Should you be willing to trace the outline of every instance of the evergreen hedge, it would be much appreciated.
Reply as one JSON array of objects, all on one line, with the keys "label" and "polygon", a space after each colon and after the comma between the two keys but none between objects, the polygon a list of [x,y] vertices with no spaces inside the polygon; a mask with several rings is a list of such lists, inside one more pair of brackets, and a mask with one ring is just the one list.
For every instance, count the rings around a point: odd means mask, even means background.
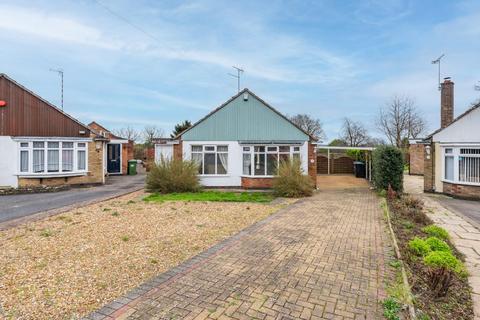
[{"label": "evergreen hedge", "polygon": [[373,151],[373,181],[376,187],[380,190],[388,190],[389,184],[393,190],[397,192],[403,192],[403,165],[404,167],[403,155],[400,149],[392,146],[380,146]]}]

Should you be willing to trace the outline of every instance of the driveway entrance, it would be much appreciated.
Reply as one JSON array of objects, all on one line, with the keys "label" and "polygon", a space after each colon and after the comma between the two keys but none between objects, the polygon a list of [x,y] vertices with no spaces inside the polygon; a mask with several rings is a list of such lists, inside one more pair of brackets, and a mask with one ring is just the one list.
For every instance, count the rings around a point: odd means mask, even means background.
[{"label": "driveway entrance", "polygon": [[391,241],[384,222],[379,198],[364,185],[358,188],[317,192],[313,197],[303,199],[207,250],[177,267],[155,278],[92,314],[86,319],[295,319],[382,319],[381,301],[386,297],[385,282],[393,277],[393,271],[389,265],[391,257]]},{"label": "driveway entrance", "polygon": [[317,175],[317,187],[321,190],[333,190],[354,189],[359,188],[364,189],[368,189],[369,185],[368,181],[362,178],[357,178],[353,175],[349,174],[332,174],[330,175]]}]

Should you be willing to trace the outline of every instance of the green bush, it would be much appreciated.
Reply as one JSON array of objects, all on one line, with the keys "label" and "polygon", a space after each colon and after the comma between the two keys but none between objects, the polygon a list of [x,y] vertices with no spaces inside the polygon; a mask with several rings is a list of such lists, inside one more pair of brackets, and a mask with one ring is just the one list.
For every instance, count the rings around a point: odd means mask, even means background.
[{"label": "green bush", "polygon": [[158,163],[152,165],[146,179],[146,191],[163,193],[182,192],[197,192],[200,188],[199,179],[197,175],[198,173],[198,165],[193,161],[178,159],[166,159],[162,158]]},{"label": "green bush", "polygon": [[448,233],[444,228],[434,225],[430,225],[423,228],[422,227],[422,231],[429,235],[429,236],[436,237],[440,239],[445,240],[449,239],[450,237]]},{"label": "green bush", "polygon": [[443,268],[451,271],[456,272],[460,271],[462,265],[461,261],[456,258],[451,252],[447,251],[433,251],[426,255],[423,260],[426,266],[436,269]]},{"label": "green bush", "polygon": [[408,242],[408,246],[410,249],[415,255],[423,257],[430,253],[431,250],[429,245],[424,240],[417,237],[414,238]]},{"label": "green bush", "polygon": [[451,252],[451,249],[448,244],[444,241],[435,237],[430,237],[425,240],[425,243],[429,246],[431,251],[440,251]]},{"label": "green bush", "polygon": [[462,277],[465,273],[465,269],[461,261],[459,261],[450,251],[433,251],[423,258],[424,263],[429,269],[429,285],[435,297],[440,297],[445,296],[450,286],[454,273]]},{"label": "green bush", "polygon": [[279,166],[278,175],[273,180],[273,188],[275,195],[285,197],[296,197],[311,196],[313,193],[314,186],[310,176],[304,174],[301,168],[301,163],[299,159],[294,159],[290,161],[281,161]]},{"label": "green bush", "polygon": [[373,180],[376,187],[381,190],[387,190],[389,185],[396,192],[401,192],[403,189],[403,156],[401,150],[392,146],[378,146],[373,153],[373,168],[374,172],[373,176]]}]

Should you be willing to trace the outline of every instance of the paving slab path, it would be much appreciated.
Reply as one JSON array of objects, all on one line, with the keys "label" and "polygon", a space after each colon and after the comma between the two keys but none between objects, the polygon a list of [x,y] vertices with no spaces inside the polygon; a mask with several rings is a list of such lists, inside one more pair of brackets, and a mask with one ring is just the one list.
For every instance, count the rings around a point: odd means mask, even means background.
[{"label": "paving slab path", "polygon": [[472,288],[472,297],[474,308],[475,320],[480,320],[480,226],[478,222],[480,219],[476,213],[480,212],[480,202],[456,199],[438,194],[433,194],[423,193],[423,177],[411,176],[406,175],[404,181],[405,191],[423,199],[427,215],[431,218],[434,223],[444,228],[448,231],[455,246],[465,257],[465,264],[469,272],[469,283]]},{"label": "paving slab path", "polygon": [[386,281],[393,279],[394,270],[388,264],[393,255],[391,241],[377,196],[365,187],[352,189],[320,191],[310,198],[301,200],[237,234],[173,269],[157,277],[91,314],[85,319],[382,319],[381,301],[386,297]]}]

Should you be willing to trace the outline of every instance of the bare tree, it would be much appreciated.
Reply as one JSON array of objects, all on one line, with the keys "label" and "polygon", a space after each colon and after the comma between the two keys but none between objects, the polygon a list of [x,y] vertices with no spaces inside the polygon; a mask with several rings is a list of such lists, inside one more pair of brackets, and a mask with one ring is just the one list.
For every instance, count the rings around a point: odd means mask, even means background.
[{"label": "bare tree", "polygon": [[148,146],[152,146],[153,144],[153,140],[156,138],[164,137],[166,135],[165,134],[164,130],[154,125],[149,125],[151,126],[145,126],[143,132],[143,136],[145,145]]},{"label": "bare tree", "polygon": [[298,114],[290,117],[290,120],[299,127],[306,132],[319,140],[323,140],[327,137],[326,136],[321,123],[320,120],[312,118],[312,117],[306,114]]},{"label": "bare tree", "polygon": [[130,126],[127,126],[127,127],[116,129],[113,130],[113,133],[117,136],[130,140],[137,142],[141,137],[141,132]]},{"label": "bare tree", "polygon": [[341,139],[346,142],[347,146],[360,146],[364,145],[369,141],[369,137],[366,129],[363,124],[357,121],[354,121],[346,117],[343,121],[343,124],[341,134]]},{"label": "bare tree", "polygon": [[426,122],[416,108],[414,100],[408,97],[404,97],[394,96],[386,105],[385,107],[380,109],[379,115],[376,121],[377,128],[385,135],[391,144],[400,148],[404,147],[409,138],[417,138],[426,131]]}]

